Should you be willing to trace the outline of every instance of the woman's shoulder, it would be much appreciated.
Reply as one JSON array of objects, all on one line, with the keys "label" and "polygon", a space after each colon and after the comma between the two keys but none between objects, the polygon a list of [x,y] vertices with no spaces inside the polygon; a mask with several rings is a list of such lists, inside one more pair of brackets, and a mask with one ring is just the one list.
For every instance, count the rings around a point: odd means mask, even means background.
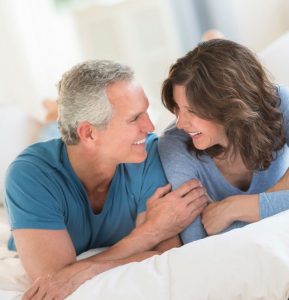
[{"label": "woman's shoulder", "polygon": [[277,91],[281,101],[280,103],[280,107],[281,111],[286,110],[288,110],[289,106],[289,87],[288,87],[284,85],[277,85]]},{"label": "woman's shoulder", "polygon": [[169,125],[164,131],[161,135],[159,139],[160,141],[165,143],[176,142],[180,142],[185,143],[189,140],[189,136],[186,132],[182,130],[177,128],[176,125],[175,121]]},{"label": "woman's shoulder", "polygon": [[185,162],[191,165],[194,164],[198,164],[199,160],[194,152],[194,151],[189,150],[188,143],[191,140],[189,135],[183,130],[177,128],[175,122],[168,126],[160,137],[158,143],[158,148],[160,156],[162,161],[164,160],[181,161]]},{"label": "woman's shoulder", "polygon": [[175,122],[174,122],[168,126],[164,131],[160,137],[158,143],[158,148],[161,155],[168,152],[169,152],[171,156],[173,153],[178,153],[178,154],[182,153],[191,156],[191,152],[189,155],[189,152],[187,144],[189,140],[189,135],[185,132],[184,131],[177,128]]}]

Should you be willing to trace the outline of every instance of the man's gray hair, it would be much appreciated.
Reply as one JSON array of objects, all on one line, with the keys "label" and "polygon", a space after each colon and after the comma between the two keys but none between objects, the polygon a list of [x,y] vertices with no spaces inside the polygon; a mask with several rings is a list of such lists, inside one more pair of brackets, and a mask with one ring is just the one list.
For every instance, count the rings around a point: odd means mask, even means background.
[{"label": "man's gray hair", "polygon": [[106,88],[109,84],[119,81],[130,81],[134,79],[134,74],[131,68],[125,65],[111,61],[105,60],[92,60],[78,64],[63,75],[58,85],[59,125],[63,141],[68,145],[76,145],[79,141],[79,137],[77,133],[77,128],[80,123],[85,121],[90,123],[94,126],[100,128],[105,128],[111,119],[112,115],[112,107],[107,97]]}]

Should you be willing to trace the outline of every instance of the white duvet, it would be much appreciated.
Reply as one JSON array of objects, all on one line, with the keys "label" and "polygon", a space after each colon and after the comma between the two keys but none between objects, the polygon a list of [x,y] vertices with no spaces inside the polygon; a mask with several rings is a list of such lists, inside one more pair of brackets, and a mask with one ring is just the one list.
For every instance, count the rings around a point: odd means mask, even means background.
[{"label": "white duvet", "polygon": [[[177,249],[173,249],[160,256],[155,256],[140,263],[133,263],[110,270],[86,282],[67,299],[71,300],[78,299],[94,299],[109,300],[116,299],[135,300],[142,299],[165,300],[196,300],[211,299],[216,300],[220,299],[225,300],[244,299],[249,300],[260,299],[277,300],[288,299],[289,295],[289,211],[240,229],[192,243]],[[0,300],[19,299],[28,282],[18,258],[15,258],[15,253],[6,251],[1,243],[0,256]],[[4,231],[7,238],[7,225],[1,228],[1,239]]]}]

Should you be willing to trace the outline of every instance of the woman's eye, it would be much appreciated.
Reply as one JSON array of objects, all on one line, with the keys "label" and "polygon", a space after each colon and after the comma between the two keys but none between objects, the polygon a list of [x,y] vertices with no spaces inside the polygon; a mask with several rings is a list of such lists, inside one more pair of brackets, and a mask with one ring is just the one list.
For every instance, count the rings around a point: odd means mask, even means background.
[{"label": "woman's eye", "polygon": [[189,109],[187,111],[192,114],[196,114],[195,113],[193,110]]}]

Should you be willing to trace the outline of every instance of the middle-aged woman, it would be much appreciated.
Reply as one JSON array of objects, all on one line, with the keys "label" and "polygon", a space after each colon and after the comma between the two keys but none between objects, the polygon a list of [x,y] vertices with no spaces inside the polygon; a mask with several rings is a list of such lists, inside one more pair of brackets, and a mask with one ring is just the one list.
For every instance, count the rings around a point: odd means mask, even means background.
[{"label": "middle-aged woman", "polygon": [[247,48],[229,40],[215,39],[200,44],[171,66],[168,77],[163,84],[162,93],[162,100],[167,109],[176,114],[176,123],[169,127],[159,141],[159,151],[166,174],[174,189],[190,178],[197,178],[205,187],[212,200],[197,219],[180,235],[184,243],[242,226],[276,214],[289,208],[289,176],[286,172],[289,165],[289,89],[283,86],[275,86],[268,78],[263,68],[253,53]]}]

